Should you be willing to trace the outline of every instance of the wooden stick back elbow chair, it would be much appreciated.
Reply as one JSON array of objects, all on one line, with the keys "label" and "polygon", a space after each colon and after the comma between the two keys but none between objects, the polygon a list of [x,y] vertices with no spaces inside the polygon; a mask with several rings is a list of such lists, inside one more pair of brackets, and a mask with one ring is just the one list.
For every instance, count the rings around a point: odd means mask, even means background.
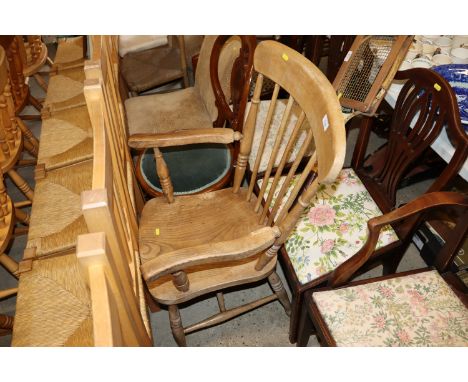
[{"label": "wooden stick back elbow chair", "polygon": [[[96,153],[93,166],[93,191],[82,194],[82,209],[90,233],[105,232],[112,253],[124,270],[128,265],[137,275],[140,258],[143,264],[141,270],[151,294],[156,301],[169,306],[171,325],[176,341],[181,345],[185,345],[185,334],[221,322],[278,298],[289,313],[289,301],[280,280],[275,272],[276,252],[320,183],[332,182],[343,163],[345,147],[345,131],[338,101],[331,85],[319,71],[301,55],[278,43],[268,42],[260,44],[255,53],[255,69],[259,74],[253,105],[243,135],[228,128],[212,128],[177,132],[170,135],[162,134],[135,136],[129,139],[132,148],[155,148],[157,154],[161,147],[209,142],[228,143],[241,139],[239,159],[233,187],[204,194],[174,197],[171,190],[169,174],[161,156],[156,155],[161,180],[167,199],[157,197],[145,204],[137,223],[138,195],[133,193],[132,161],[129,150],[118,87],[112,51],[117,49],[110,36],[103,36],[100,62],[87,64],[90,76],[85,85],[85,92],[93,128]],[[284,131],[275,138],[291,140],[290,146],[302,144],[302,156],[312,139],[318,143],[316,153],[309,162],[307,170],[296,182],[294,192],[286,196],[287,201],[278,218],[267,222],[266,215],[268,210],[253,193],[255,179],[250,179],[249,187],[241,187],[250,153],[259,97],[265,75],[291,94],[288,110],[296,103],[303,109],[295,131],[301,130],[304,120],[309,119],[306,144],[297,142],[297,134],[285,136]],[[226,288],[265,279],[269,279],[276,294],[241,307],[226,310],[221,291]],[[178,304],[216,291],[220,307],[220,314],[184,329],[180,319]],[[312,184],[307,186],[306,181],[312,169],[317,169],[318,175]],[[123,318],[131,311],[119,309],[119,317]],[[290,181],[301,159],[300,157],[290,174]],[[112,322],[108,320],[107,331],[111,332]],[[140,318],[126,323],[141,322]],[[274,193],[276,187],[271,187],[270,194]],[[321,92],[309,92],[320,88]],[[130,298],[122,301],[134,301]]]},{"label": "wooden stick back elbow chair", "polygon": [[[202,45],[198,62],[194,86],[168,93],[134,97],[124,101],[130,137],[136,134],[170,134],[176,131],[192,129],[206,129],[214,127],[230,127],[237,131],[241,131],[243,122],[252,70],[253,55],[255,47],[255,38],[251,36],[206,36]],[[224,187],[232,178],[233,163],[237,154],[236,145],[208,144],[203,145],[165,148],[161,150],[166,159],[168,165],[174,175],[173,182],[176,194],[180,195],[204,192]],[[138,179],[144,190],[151,196],[162,196],[162,190],[155,167],[152,150],[140,149],[136,166]]]},{"label": "wooden stick back elbow chair", "polygon": [[[401,181],[414,163],[435,140],[445,126],[456,139],[456,147],[451,160],[426,192],[445,191],[461,168],[468,155],[468,140],[461,126],[456,99],[448,83],[435,72],[425,69],[414,69],[398,73],[395,78],[406,81],[397,101],[387,143],[364,160],[371,129],[370,123],[363,124],[360,129],[350,168],[342,169],[335,183],[320,188],[281,251],[286,273],[293,294],[290,340],[295,343],[298,319],[304,293],[323,284],[336,267],[358,252],[366,240],[366,222],[373,217],[388,213],[397,206],[397,192]],[[360,273],[383,263],[384,274],[394,273],[405,251],[399,251],[399,257],[393,252],[406,243],[405,239],[412,227],[413,222],[409,219],[402,224],[387,227],[382,231],[377,249]]]},{"label": "wooden stick back elbow chair", "polygon": [[[465,239],[468,231],[468,198],[464,195],[452,192],[437,192],[426,194],[395,210],[368,221],[369,236],[365,244],[358,253],[335,269],[328,278],[327,286],[316,291],[311,290],[306,293],[299,326],[298,345],[303,347],[307,344],[310,334],[316,333],[322,345],[331,346],[468,346],[468,288],[449,270],[454,258]],[[450,231],[450,236],[437,255],[434,268],[418,269],[381,277],[347,283],[350,279],[375,251],[383,227],[407,219],[417,220],[411,232],[434,211],[457,210],[459,220]],[[405,239],[411,241],[411,235]]]},{"label": "wooden stick back elbow chair", "polygon": [[[339,102],[330,83],[318,69],[300,54],[277,42],[265,41],[257,46],[254,57],[254,69],[258,75],[251,107],[242,134],[231,129],[209,129],[175,132],[169,135],[134,135],[128,140],[132,148],[154,147],[159,176],[167,201],[161,198],[151,199],[143,208],[139,226],[139,244],[142,260],[142,273],[152,296],[158,302],[168,306],[171,326],[174,337],[179,345],[186,345],[185,334],[217,324],[278,298],[289,315],[290,311],[289,299],[275,270],[277,253],[318,188],[333,181],[342,167],[345,149],[345,130]],[[240,139],[240,149],[232,187],[204,194],[174,197],[168,171],[159,150],[163,147],[208,142],[229,143]],[[278,175],[268,189],[265,181],[258,197],[253,193],[257,176],[250,177],[247,187],[241,187],[252,147],[254,131],[258,125],[258,106],[264,77],[274,81],[276,93],[282,88],[290,95],[282,118],[284,122],[278,131],[268,131],[276,100],[272,100],[270,113],[260,123],[265,134],[271,133],[277,143],[268,164],[270,170],[279,155],[282,167],[287,162],[294,147],[299,144],[299,153],[288,173],[287,180],[280,183]],[[230,310],[225,308],[222,290],[232,286],[248,284],[267,277],[275,294]],[[189,301],[196,297],[217,292],[220,313],[186,328],[182,324],[178,304]],[[302,174],[294,177],[300,162],[313,140],[316,148]],[[285,134],[285,126],[294,105],[301,110],[292,134]],[[277,148],[284,139],[287,143],[287,149],[281,157]],[[300,132],[305,130],[306,138],[299,140]],[[309,180],[314,169],[314,179]],[[290,184],[293,189],[286,193]],[[269,214],[271,208],[276,212]]]}]

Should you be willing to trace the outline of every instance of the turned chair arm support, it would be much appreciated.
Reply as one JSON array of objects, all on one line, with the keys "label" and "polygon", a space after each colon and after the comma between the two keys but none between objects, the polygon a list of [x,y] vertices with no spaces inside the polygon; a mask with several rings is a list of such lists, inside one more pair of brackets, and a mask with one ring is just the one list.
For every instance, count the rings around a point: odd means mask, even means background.
[{"label": "turned chair arm support", "polygon": [[216,243],[198,245],[198,246],[177,250],[163,254],[147,262],[141,266],[142,275],[146,282],[150,282],[162,276],[180,271],[188,267],[209,263],[216,263],[243,259],[256,254],[271,247],[280,233],[278,227],[263,227],[247,235],[234,240],[224,241]]},{"label": "turned chair arm support", "polygon": [[[381,229],[385,226],[390,224],[397,223],[406,218],[414,217],[421,221],[424,213],[436,208],[443,206],[451,206],[468,207],[468,198],[462,194],[453,192],[436,192],[426,194],[410,202],[405,205],[386,214],[370,219],[367,224],[369,233],[368,239],[360,251],[335,269],[330,276],[327,285],[334,288],[345,284],[356,272],[372,255],[376,247]],[[411,240],[412,232],[406,237]],[[414,224],[415,230],[419,224]]]},{"label": "turned chair arm support", "polygon": [[128,141],[129,146],[136,149],[144,149],[146,148],[180,146],[184,145],[206,143],[213,143],[228,144],[241,139],[243,135],[240,133],[228,128],[207,128],[205,129],[200,129],[180,130],[169,133],[161,134],[135,134],[130,137]]}]

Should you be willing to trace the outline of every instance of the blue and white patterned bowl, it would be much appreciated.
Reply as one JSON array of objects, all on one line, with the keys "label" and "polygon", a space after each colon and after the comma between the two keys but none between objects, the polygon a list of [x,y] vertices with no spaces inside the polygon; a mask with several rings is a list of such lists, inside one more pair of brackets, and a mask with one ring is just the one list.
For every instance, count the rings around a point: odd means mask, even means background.
[{"label": "blue and white patterned bowl", "polygon": [[433,67],[432,70],[436,71],[446,79],[452,87],[457,98],[459,109],[460,111],[461,121],[464,126],[466,132],[468,132],[468,64],[450,64],[448,65],[444,65]]}]

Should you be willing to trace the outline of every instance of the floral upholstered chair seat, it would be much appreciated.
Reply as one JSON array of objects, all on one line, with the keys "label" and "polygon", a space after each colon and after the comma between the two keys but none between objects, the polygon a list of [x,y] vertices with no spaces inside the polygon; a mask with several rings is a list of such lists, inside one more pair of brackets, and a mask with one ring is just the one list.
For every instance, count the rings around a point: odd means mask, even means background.
[{"label": "floral upholstered chair seat", "polygon": [[[311,204],[304,212],[301,218],[285,244],[285,247],[300,283],[304,284],[332,271],[339,265],[358,252],[364,244],[367,238],[367,221],[374,217],[382,215],[382,213],[356,174],[350,167],[342,170],[334,183],[320,186]],[[399,240],[392,228],[388,226],[380,233],[377,249]],[[294,179],[289,189],[293,187]]]},{"label": "floral upholstered chair seat", "polygon": [[468,346],[468,310],[443,279],[436,271],[427,271],[421,273],[350,287],[314,293],[313,298],[326,324],[338,346]]}]

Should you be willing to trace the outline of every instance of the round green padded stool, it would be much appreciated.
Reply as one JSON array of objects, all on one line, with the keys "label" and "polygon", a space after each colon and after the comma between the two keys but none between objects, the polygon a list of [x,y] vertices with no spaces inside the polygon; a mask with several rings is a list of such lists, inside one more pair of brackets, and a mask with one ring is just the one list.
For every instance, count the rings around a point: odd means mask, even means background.
[{"label": "round green padded stool", "polygon": [[[222,144],[198,144],[196,145],[191,145],[163,148],[160,149],[162,153],[169,170],[174,191],[174,195],[186,195],[206,192],[219,189],[225,186],[230,179],[232,168],[232,150],[231,146]],[[137,162],[137,177],[145,192],[152,196],[160,196],[163,194],[157,173],[153,150],[151,149],[146,149],[139,156]]]}]

